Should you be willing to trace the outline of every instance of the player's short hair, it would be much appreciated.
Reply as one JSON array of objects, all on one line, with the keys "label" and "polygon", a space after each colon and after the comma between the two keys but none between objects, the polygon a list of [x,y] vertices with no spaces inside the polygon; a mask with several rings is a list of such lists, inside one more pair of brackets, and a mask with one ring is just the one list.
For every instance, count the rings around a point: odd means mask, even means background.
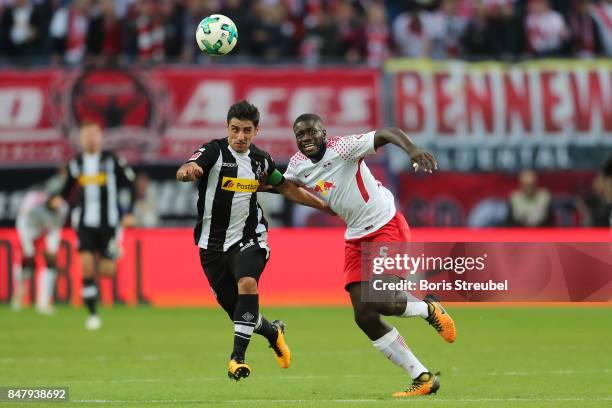
[{"label": "player's short hair", "polygon": [[322,124],[323,122],[322,118],[318,115],[313,113],[306,113],[299,115],[295,120],[293,126],[294,126],[299,122],[305,121],[309,121],[318,122]]},{"label": "player's short hair", "polygon": [[241,120],[251,120],[256,128],[259,123],[260,114],[256,106],[245,100],[242,100],[232,105],[229,109],[227,116],[227,122],[229,125],[230,119],[235,118]]}]

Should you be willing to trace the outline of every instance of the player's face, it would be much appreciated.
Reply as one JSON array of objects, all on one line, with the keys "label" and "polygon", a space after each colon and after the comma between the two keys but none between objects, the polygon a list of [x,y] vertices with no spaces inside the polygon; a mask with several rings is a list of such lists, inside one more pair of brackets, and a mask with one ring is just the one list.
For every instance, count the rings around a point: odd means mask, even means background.
[{"label": "player's face", "polygon": [[88,153],[95,153],[101,150],[102,146],[102,133],[101,128],[96,125],[90,125],[82,128],[80,134],[80,142],[83,150]]},{"label": "player's face", "polygon": [[235,118],[231,118],[227,126],[228,142],[234,151],[241,153],[244,153],[248,151],[253,139],[258,132],[259,128],[255,126],[251,120],[244,120]]},{"label": "player's face", "polygon": [[526,170],[521,172],[519,181],[521,188],[526,195],[532,196],[537,190],[537,177],[536,173],[530,170]]},{"label": "player's face", "polygon": [[59,211],[61,207],[62,203],[62,198],[58,195],[53,195],[49,200],[48,207],[53,211]]},{"label": "player's face", "polygon": [[293,128],[298,148],[302,154],[303,154],[307,157],[317,156],[325,144],[326,142],[326,131],[323,127],[322,123],[318,121],[302,121],[295,124]]}]

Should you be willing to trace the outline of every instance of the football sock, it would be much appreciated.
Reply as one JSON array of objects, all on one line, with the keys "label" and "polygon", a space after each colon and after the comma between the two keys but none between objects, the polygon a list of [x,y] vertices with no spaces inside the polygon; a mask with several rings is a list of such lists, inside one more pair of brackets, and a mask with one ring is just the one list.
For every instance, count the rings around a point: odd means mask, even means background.
[{"label": "football sock", "polygon": [[419,316],[426,319],[429,315],[429,311],[427,303],[419,299],[408,293],[406,293],[407,297],[407,302],[405,311],[401,315],[401,317],[410,317]]},{"label": "football sock", "polygon": [[23,297],[25,293],[25,281],[23,269],[25,269],[20,265],[15,265],[13,272],[13,282],[14,284],[12,296],[12,307],[16,309],[20,309],[22,305]]},{"label": "football sock", "polygon": [[88,310],[91,315],[96,315],[96,302],[98,294],[98,289],[95,282],[95,278],[83,278],[82,283],[82,297],[85,304]]},{"label": "football sock", "polygon": [[259,316],[258,310],[259,308],[257,294],[239,294],[237,303],[234,314],[234,346],[231,358],[237,361],[244,361],[246,351]]},{"label": "football sock", "polygon": [[403,338],[399,333],[395,327],[390,332],[373,342],[374,347],[380,351],[390,360],[396,365],[401,367],[414,379],[424,372],[428,372],[427,368],[422,365],[406,344]]},{"label": "football sock", "polygon": [[46,267],[42,272],[40,278],[40,282],[38,287],[37,302],[37,306],[45,308],[50,306],[54,291],[57,273],[55,269]]},{"label": "football sock", "polygon": [[263,315],[259,314],[258,320],[254,328],[254,332],[261,335],[267,339],[269,343],[275,343],[278,336],[277,328],[269,322]]}]

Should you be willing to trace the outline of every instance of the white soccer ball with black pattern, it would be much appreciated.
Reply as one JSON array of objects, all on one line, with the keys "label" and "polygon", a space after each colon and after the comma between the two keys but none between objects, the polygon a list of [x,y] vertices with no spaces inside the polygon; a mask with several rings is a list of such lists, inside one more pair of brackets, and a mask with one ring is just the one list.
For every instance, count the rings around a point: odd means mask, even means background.
[{"label": "white soccer ball with black pattern", "polygon": [[237,44],[238,36],[237,28],[232,20],[226,16],[219,14],[213,14],[203,19],[199,24],[196,31],[196,41],[199,48],[204,52],[210,55],[224,55],[229,53]]}]

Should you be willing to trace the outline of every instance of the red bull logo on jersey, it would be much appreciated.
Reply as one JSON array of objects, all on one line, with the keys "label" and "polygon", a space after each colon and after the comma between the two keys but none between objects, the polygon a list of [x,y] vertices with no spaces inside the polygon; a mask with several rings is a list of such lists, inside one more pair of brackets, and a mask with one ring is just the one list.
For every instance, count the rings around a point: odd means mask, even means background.
[{"label": "red bull logo on jersey", "polygon": [[324,180],[319,180],[315,185],[313,189],[314,192],[324,196],[328,195],[330,190],[334,189],[336,187],[333,182],[329,182]]}]

